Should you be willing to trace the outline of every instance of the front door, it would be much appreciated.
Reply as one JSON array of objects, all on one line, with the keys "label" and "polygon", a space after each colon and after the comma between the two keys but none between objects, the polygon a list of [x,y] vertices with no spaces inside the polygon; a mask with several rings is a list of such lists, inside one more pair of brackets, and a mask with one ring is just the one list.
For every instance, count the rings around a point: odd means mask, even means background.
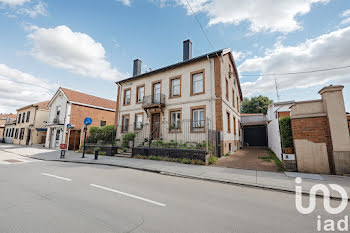
[{"label": "front door", "polygon": [[154,139],[159,139],[160,133],[160,113],[154,113],[156,114],[152,114],[151,125],[151,138]]},{"label": "front door", "polygon": [[26,145],[29,145],[31,137],[31,129],[28,129],[27,136]]},{"label": "front door", "polygon": [[161,84],[159,83],[154,83],[153,86],[153,103],[155,104],[159,104],[160,102],[161,86]]},{"label": "front door", "polygon": [[55,141],[55,148],[58,148],[60,143],[60,136],[61,130],[59,129],[56,130]]}]

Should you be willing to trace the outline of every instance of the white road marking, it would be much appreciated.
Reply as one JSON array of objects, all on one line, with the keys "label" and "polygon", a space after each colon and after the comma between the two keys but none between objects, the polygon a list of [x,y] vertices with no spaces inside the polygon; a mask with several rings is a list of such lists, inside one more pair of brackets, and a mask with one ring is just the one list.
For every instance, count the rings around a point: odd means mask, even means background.
[{"label": "white road marking", "polygon": [[73,181],[71,179],[58,176],[46,173],[42,173],[40,174],[44,175],[56,178],[68,181]]},{"label": "white road marking", "polygon": [[90,186],[96,187],[101,189],[109,191],[123,195],[133,198],[137,199],[154,204],[160,206],[164,207],[167,205],[159,202],[154,201],[141,197],[131,194],[130,194],[113,189],[101,186],[94,184],[90,184]]}]

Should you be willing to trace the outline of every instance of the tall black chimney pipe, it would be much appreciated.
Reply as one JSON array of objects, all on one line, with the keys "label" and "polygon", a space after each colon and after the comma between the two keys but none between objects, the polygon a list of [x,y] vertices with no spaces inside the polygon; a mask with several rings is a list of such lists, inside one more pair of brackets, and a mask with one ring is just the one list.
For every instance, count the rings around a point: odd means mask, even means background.
[{"label": "tall black chimney pipe", "polygon": [[191,40],[187,39],[189,40],[185,40],[183,43],[183,61],[184,61],[188,60],[192,58],[192,44]]},{"label": "tall black chimney pipe", "polygon": [[133,76],[136,76],[141,74],[141,67],[142,61],[138,59],[135,59],[133,65]]}]

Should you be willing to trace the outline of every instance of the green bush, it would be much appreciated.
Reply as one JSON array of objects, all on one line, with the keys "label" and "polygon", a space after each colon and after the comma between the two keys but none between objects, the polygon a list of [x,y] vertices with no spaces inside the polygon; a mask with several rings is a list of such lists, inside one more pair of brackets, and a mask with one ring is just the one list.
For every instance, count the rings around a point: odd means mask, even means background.
[{"label": "green bush", "polygon": [[192,160],[188,158],[183,158],[182,162],[185,164],[191,164],[192,162]]},{"label": "green bush", "polygon": [[285,117],[284,117],[279,120],[281,135],[282,144],[283,148],[292,148],[293,146],[293,139],[291,125],[291,121],[289,116]]},{"label": "green bush", "polygon": [[89,128],[89,136],[87,139],[87,143],[105,144],[109,144],[113,145],[114,144],[115,136],[115,130],[114,125],[105,125],[107,126],[100,127],[94,126]]},{"label": "green bush", "polygon": [[129,132],[130,133],[125,133],[127,134],[123,135],[123,139],[122,146],[124,148],[129,148],[129,142],[134,140],[134,139],[136,135],[135,133]]},{"label": "green bush", "polygon": [[134,158],[143,159],[156,160],[163,161],[174,162],[187,164],[200,165],[205,165],[205,162],[201,160],[197,159],[181,158],[174,158],[159,156],[154,155],[144,156],[140,155],[136,155],[132,157]]},{"label": "green bush", "polygon": [[216,156],[210,156],[209,160],[209,164],[213,165],[214,163],[215,165],[218,159]]}]

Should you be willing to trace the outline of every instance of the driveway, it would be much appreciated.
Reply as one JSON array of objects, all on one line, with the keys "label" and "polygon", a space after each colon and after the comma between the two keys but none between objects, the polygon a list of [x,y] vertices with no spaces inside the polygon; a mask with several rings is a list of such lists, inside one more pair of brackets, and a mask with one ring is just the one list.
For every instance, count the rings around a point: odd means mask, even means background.
[{"label": "driveway", "polygon": [[276,165],[272,159],[269,161],[257,158],[260,157],[268,157],[270,156],[267,149],[263,148],[248,148],[250,149],[245,148],[245,149],[238,150],[231,155],[222,157],[218,160],[215,166],[231,168],[235,168],[248,169],[264,171],[272,171],[274,172],[279,171],[279,167]]}]

